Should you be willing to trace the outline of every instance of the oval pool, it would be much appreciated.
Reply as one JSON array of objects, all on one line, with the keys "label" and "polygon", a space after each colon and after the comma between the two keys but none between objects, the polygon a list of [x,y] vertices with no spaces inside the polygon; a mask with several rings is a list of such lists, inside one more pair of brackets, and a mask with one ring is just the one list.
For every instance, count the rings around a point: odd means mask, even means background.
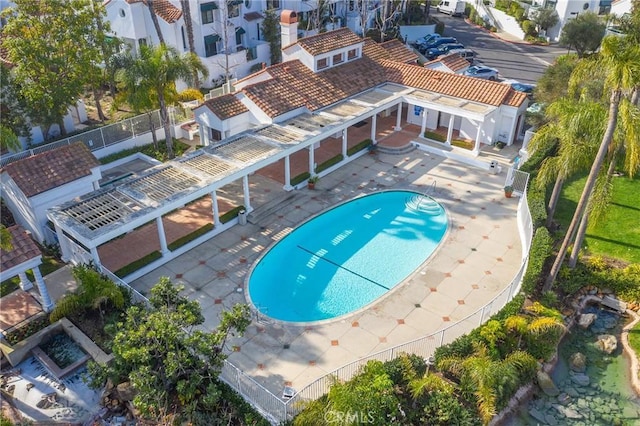
[{"label": "oval pool", "polygon": [[431,198],[411,191],[384,191],[351,200],[327,211],[304,223],[268,250],[255,264],[248,277],[248,299],[261,314],[281,321],[304,322],[332,319],[355,311],[373,302],[405,279],[431,255],[443,238],[448,228],[448,219],[444,208]]}]

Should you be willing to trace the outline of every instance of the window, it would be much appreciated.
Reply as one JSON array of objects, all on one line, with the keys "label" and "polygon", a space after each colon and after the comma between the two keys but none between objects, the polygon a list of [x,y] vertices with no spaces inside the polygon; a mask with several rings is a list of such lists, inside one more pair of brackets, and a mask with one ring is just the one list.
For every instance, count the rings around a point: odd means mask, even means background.
[{"label": "window", "polygon": [[140,47],[145,46],[147,46],[147,42],[146,38],[142,38],[138,40],[138,44]]},{"label": "window", "polygon": [[185,32],[184,26],[181,26],[181,32],[183,48],[185,50],[187,49],[187,45],[186,41]]},{"label": "window", "polygon": [[333,65],[336,65],[341,63],[344,62],[344,57],[342,53],[334,55],[333,56]]},{"label": "window", "polygon": [[208,3],[204,3],[200,5],[202,24],[206,24],[213,23],[214,19],[213,15],[215,10],[218,8],[216,3],[214,2],[210,2]]},{"label": "window", "polygon": [[234,18],[239,16],[240,12],[240,5],[242,4],[242,0],[231,0],[227,2],[227,6],[228,18]]},{"label": "window", "polygon": [[211,128],[211,140],[215,141],[219,141],[222,139],[222,135],[220,131],[215,129]]},{"label": "window", "polygon": [[280,0],[267,0],[267,10],[272,9],[280,9]]},{"label": "window", "polygon": [[347,56],[348,60],[351,60],[357,58],[358,54],[358,53],[357,49],[353,49],[348,51]]},{"label": "window", "polygon": [[220,41],[220,37],[217,35],[210,35],[204,37],[205,51],[205,56],[207,57],[214,56],[218,54],[217,43]]},{"label": "window", "polygon": [[328,58],[322,58],[324,59],[319,59],[317,62],[317,68],[318,70],[323,69],[328,67]]},{"label": "window", "polygon": [[237,45],[239,46],[243,44],[242,41],[242,37],[246,32],[243,27],[238,27],[235,32],[235,36],[236,44]]},{"label": "window", "polygon": [[251,0],[245,0],[245,6],[247,9],[251,7]]},{"label": "window", "polygon": [[119,15],[124,18],[126,15],[126,14],[125,10],[121,8],[120,10],[119,8]]}]

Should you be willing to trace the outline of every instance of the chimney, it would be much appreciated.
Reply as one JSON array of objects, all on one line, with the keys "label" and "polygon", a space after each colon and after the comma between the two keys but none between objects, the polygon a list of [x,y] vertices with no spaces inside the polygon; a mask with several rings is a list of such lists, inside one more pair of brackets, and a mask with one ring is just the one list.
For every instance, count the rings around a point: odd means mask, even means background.
[{"label": "chimney", "polygon": [[298,28],[297,13],[291,10],[283,10],[281,13],[281,49],[289,45],[297,42],[297,32]]}]

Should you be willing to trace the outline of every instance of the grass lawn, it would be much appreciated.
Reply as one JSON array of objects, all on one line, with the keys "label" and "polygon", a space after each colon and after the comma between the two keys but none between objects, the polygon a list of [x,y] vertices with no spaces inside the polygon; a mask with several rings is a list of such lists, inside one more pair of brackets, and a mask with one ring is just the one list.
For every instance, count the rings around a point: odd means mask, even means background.
[{"label": "grass lawn", "polygon": [[629,335],[628,336],[629,340],[629,344],[637,356],[640,356],[640,322],[639,322],[629,331]]},{"label": "grass lawn", "polygon": [[[640,176],[633,179],[622,177],[614,177],[613,198],[604,222],[588,229],[586,236],[585,244],[590,254],[612,257],[635,263],[640,263]],[[567,229],[586,181],[586,176],[565,183],[560,201],[554,218],[562,224],[563,229]]]}]

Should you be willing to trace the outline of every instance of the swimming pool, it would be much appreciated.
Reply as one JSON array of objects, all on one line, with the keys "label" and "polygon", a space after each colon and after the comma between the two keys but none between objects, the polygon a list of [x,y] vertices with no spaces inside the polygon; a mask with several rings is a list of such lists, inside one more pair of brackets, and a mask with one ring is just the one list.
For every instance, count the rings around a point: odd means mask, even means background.
[{"label": "swimming pool", "polygon": [[330,319],[351,313],[373,302],[395,287],[419,267],[435,251],[448,229],[448,219],[444,208],[431,198],[412,191],[384,191],[351,200],[327,211],[304,223],[268,250],[255,264],[248,277],[248,299],[261,314],[278,320],[294,322],[307,322]]}]

